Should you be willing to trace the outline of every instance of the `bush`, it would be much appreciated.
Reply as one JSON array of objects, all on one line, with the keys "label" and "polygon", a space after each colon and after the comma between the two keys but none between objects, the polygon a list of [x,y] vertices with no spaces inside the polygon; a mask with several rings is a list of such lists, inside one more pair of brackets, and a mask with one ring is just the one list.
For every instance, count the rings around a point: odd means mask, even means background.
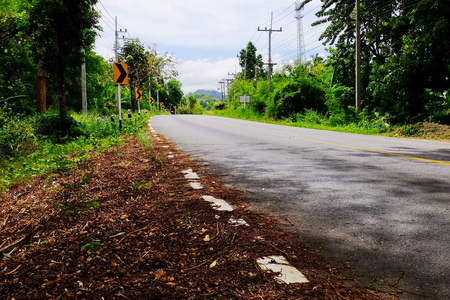
[{"label": "bush", "polygon": [[29,118],[18,117],[11,114],[11,112],[4,109],[0,109],[0,155],[4,158],[10,158],[22,155],[26,155],[36,150],[37,146],[36,140],[31,125],[28,121]]},{"label": "bush", "polygon": [[43,115],[37,117],[34,124],[35,126],[35,134],[40,137],[49,139],[55,143],[64,143],[75,139],[80,136],[84,135],[80,128],[80,124],[72,117],[67,115],[62,116],[50,113]]},{"label": "bush", "polygon": [[226,109],[227,106],[225,102],[218,102],[220,103],[215,103],[214,105],[214,109],[218,110],[222,110]]}]

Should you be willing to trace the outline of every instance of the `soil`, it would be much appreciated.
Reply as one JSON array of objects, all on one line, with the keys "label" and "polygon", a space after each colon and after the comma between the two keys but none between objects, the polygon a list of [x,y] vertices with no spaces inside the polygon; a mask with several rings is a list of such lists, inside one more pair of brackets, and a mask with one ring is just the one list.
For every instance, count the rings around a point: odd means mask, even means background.
[{"label": "soil", "polygon": [[[61,170],[55,175],[37,178],[26,184],[12,188],[0,196],[0,252],[4,258],[0,261],[0,299],[396,299],[400,291],[395,288],[395,283],[378,290],[362,287],[354,279],[341,277],[339,269],[325,263],[318,253],[297,242],[291,234],[283,231],[275,219],[250,210],[241,194],[221,182],[220,178],[208,173],[160,136],[151,149],[141,145],[132,138],[102,153],[91,153],[91,158],[82,160],[72,170]],[[264,271],[256,264],[256,259],[271,255],[282,255],[311,281],[305,284],[286,284],[275,280],[278,274]],[[204,194],[225,200],[235,208],[232,212],[215,210],[201,198]],[[194,190],[181,172],[190,168],[199,175],[203,190]],[[236,226],[229,223],[230,217],[244,220],[251,226]]]}]

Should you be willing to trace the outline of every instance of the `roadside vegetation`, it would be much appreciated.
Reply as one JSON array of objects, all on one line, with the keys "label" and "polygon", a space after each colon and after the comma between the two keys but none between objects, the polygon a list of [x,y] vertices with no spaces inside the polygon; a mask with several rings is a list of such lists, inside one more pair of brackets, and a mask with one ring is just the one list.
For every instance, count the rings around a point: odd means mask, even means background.
[{"label": "roadside vegetation", "polygon": [[[355,132],[374,133],[393,132],[400,135],[417,136],[429,128],[436,130],[440,125],[450,125],[450,45],[450,11],[446,1],[438,0],[408,1],[386,1],[381,8],[378,3],[361,2],[361,106],[357,108],[355,98],[355,12],[354,2],[346,0],[323,1],[322,7],[316,15],[319,20],[312,26],[330,22],[320,39],[328,46],[329,57],[315,56],[286,64],[275,72],[264,65],[263,59],[251,41],[240,53],[240,65],[243,70],[233,81],[227,92],[228,96],[224,102],[215,105],[215,113],[219,115],[267,121],[280,121],[298,126]],[[243,104],[239,102],[239,95],[251,95],[251,103]],[[312,1],[306,0],[301,3],[300,8]],[[267,79],[272,72],[270,84]]]},{"label": "roadside vegetation", "polygon": [[18,116],[4,109],[0,109],[0,191],[24,182],[38,176],[45,175],[50,176],[54,173],[69,173],[74,166],[93,155],[99,155],[112,146],[124,141],[128,134],[140,138],[145,144],[146,128],[149,114],[133,114],[131,120],[124,116],[122,130],[120,131],[118,121],[112,122],[111,118],[97,114],[81,115],[74,113],[60,117],[57,113],[49,113],[44,115]]}]

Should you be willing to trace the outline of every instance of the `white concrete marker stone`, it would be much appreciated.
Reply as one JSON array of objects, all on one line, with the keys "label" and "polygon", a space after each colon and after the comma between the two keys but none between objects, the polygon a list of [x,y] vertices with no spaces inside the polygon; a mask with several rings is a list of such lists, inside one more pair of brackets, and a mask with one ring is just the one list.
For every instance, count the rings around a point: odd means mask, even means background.
[{"label": "white concrete marker stone", "polygon": [[309,282],[305,276],[299,271],[294,267],[292,267],[286,259],[282,256],[270,256],[257,259],[258,264],[262,270],[271,271],[276,273],[280,273],[280,275],[277,275],[275,279],[284,282],[288,284],[293,283],[307,283]]},{"label": "white concrete marker stone", "polygon": [[190,182],[190,184],[192,188],[197,190],[199,189],[203,189],[203,185],[202,187],[201,183],[197,182]]},{"label": "white concrete marker stone", "polygon": [[250,226],[245,220],[241,218],[242,219],[238,219],[230,218],[228,223],[229,223],[234,226]]},{"label": "white concrete marker stone", "polygon": [[212,204],[213,209],[220,211],[233,211],[233,209],[226,201],[221,199],[217,199],[211,196],[203,196],[203,199],[208,202],[211,202]]},{"label": "white concrete marker stone", "polygon": [[200,179],[200,178],[197,173],[191,172],[193,173],[186,173],[185,176],[186,179],[191,180],[191,181]]},{"label": "white concrete marker stone", "polygon": [[174,157],[174,155],[168,155],[169,160],[170,159],[173,159]]}]

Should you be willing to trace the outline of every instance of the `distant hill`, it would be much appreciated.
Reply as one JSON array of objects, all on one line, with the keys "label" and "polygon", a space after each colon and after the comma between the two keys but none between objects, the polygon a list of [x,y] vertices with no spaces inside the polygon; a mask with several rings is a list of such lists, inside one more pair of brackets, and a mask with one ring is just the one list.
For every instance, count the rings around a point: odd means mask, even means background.
[{"label": "distant hill", "polygon": [[203,95],[211,95],[216,99],[221,99],[221,93],[215,90],[203,90],[201,89],[189,94],[186,96],[192,95],[196,97],[196,98],[200,98]]}]

